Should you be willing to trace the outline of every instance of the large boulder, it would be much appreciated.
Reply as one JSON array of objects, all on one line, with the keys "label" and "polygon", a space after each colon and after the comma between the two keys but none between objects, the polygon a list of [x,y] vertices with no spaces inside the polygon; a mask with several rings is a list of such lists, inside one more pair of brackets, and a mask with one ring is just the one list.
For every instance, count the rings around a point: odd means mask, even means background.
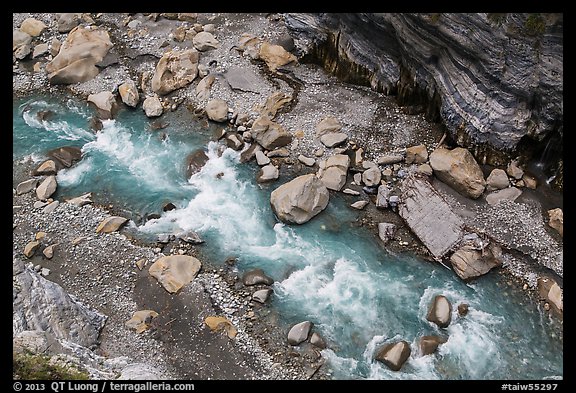
[{"label": "large boulder", "polygon": [[106,317],[66,293],[61,286],[44,278],[33,270],[25,267],[22,261],[15,259],[13,263],[13,334],[15,335],[23,331],[34,330],[47,332],[57,338],[87,347],[97,344],[100,332],[104,325]]},{"label": "large boulder", "polygon": [[440,336],[432,335],[426,335],[428,336],[423,336],[419,339],[419,343],[418,343],[421,354],[425,356],[434,353],[437,349],[439,345],[446,342],[446,338]]},{"label": "large boulder", "polygon": [[319,162],[319,166],[318,177],[327,188],[335,191],[339,191],[343,187],[346,182],[348,169],[350,164],[350,156],[342,154],[338,154],[332,156],[325,160]]},{"label": "large boulder", "polygon": [[285,146],[292,142],[292,135],[279,124],[271,120],[266,116],[261,116],[255,120],[250,131],[253,138],[257,142],[263,147],[268,150],[273,150],[283,146]]},{"label": "large boulder", "polygon": [[47,156],[54,160],[56,164],[58,170],[64,168],[62,167],[68,168],[77,162],[81,160],[82,156],[81,148],[74,146],[64,146],[59,148],[53,149],[47,152]]},{"label": "large boulder", "polygon": [[186,156],[186,178],[189,179],[193,175],[199,172],[209,159],[209,158],[203,149],[198,149]]},{"label": "large boulder", "polygon": [[276,71],[278,67],[280,67],[293,62],[297,62],[297,57],[290,53],[286,51],[282,46],[278,45],[271,44],[268,42],[264,41],[260,47],[259,54],[260,59],[264,60],[271,71]]},{"label": "large boulder", "polygon": [[223,122],[227,121],[228,109],[228,103],[224,100],[219,99],[215,99],[209,101],[206,106],[205,109],[207,116],[210,120],[218,122]]},{"label": "large boulder", "polygon": [[490,192],[491,191],[507,188],[510,184],[509,179],[507,173],[502,169],[496,168],[491,171],[489,175],[486,179],[486,191]]},{"label": "large boulder", "polygon": [[275,282],[271,277],[267,276],[262,269],[254,269],[247,272],[242,276],[242,280],[243,284],[247,286],[260,285],[260,284],[267,285],[271,285]]},{"label": "large boulder", "polygon": [[110,118],[116,99],[115,95],[109,91],[104,91],[94,94],[90,94],[87,99],[87,101],[93,103],[100,112],[104,118]]},{"label": "large boulder", "polygon": [[162,103],[158,97],[154,95],[155,96],[150,96],[145,99],[143,103],[143,109],[147,117],[157,117],[163,114],[163,110]]},{"label": "large boulder", "polygon": [[305,223],[325,209],[329,201],[329,191],[321,180],[314,174],[306,174],[298,177],[289,182],[282,185],[276,189],[271,193],[270,202],[274,212],[281,221],[300,224]]},{"label": "large boulder", "polygon": [[125,224],[128,222],[128,219],[123,217],[117,216],[111,216],[106,218],[97,226],[96,231],[98,233],[109,233],[114,232],[121,228]]},{"label": "large boulder", "polygon": [[39,200],[47,200],[55,192],[57,188],[57,184],[56,177],[53,175],[46,177],[40,184],[36,189],[36,194]]},{"label": "large boulder", "polygon": [[161,285],[170,293],[174,293],[176,292],[185,285],[189,283],[195,278],[201,267],[201,262],[194,257],[186,255],[171,255],[162,257],[155,261],[149,268],[149,273],[152,277],[156,278]]},{"label": "large boulder", "polygon": [[466,244],[451,255],[450,260],[453,269],[460,278],[466,281],[476,278],[485,274],[495,267],[500,266],[501,264],[500,260],[494,256],[490,248],[487,248],[482,252]]},{"label": "large boulder", "polygon": [[470,198],[475,199],[481,196],[485,188],[485,182],[482,171],[480,167],[470,152],[466,149],[458,147],[451,150],[443,148],[439,148],[433,151],[430,156],[430,164],[436,176],[443,182],[447,184],[463,195]]},{"label": "large boulder", "polygon": [[27,18],[21,23],[20,30],[28,34],[33,37],[36,37],[42,34],[42,33],[47,27],[43,22],[38,20],[34,18]]},{"label": "large boulder", "polygon": [[32,175],[35,176],[51,175],[55,175],[57,171],[56,162],[55,164],[54,160],[49,159],[44,161],[37,167],[32,171]]},{"label": "large boulder", "polygon": [[195,48],[199,51],[205,51],[218,48],[219,44],[218,40],[209,32],[203,31],[196,34],[193,38],[193,44]]},{"label": "large boulder", "polygon": [[313,323],[309,321],[303,321],[291,327],[288,333],[288,337],[287,337],[289,344],[294,346],[298,345],[303,342],[307,339],[313,326]]},{"label": "large boulder", "polygon": [[394,371],[399,371],[404,363],[406,362],[409,357],[411,353],[411,349],[409,343],[403,340],[393,343],[389,343],[382,346],[378,351],[375,357],[375,359],[385,364],[389,368]]},{"label": "large boulder", "polygon": [[264,183],[273,181],[278,179],[279,177],[279,168],[271,164],[269,164],[262,167],[261,167],[257,175],[256,179],[258,183]]},{"label": "large boulder", "polygon": [[138,89],[135,82],[129,79],[123,83],[119,86],[118,91],[123,102],[125,104],[131,107],[136,107],[138,104],[140,99]]},{"label": "large boulder", "polygon": [[381,173],[380,169],[376,166],[372,166],[366,170],[362,173],[362,180],[365,185],[369,187],[378,186],[380,185],[381,177]]},{"label": "large boulder", "polygon": [[171,50],[164,54],[157,64],[152,80],[151,85],[154,92],[160,95],[165,95],[190,83],[195,79],[198,74],[198,64],[199,56],[198,51],[191,49],[186,50]]},{"label": "large boulder", "polygon": [[436,295],[430,305],[426,318],[429,321],[434,323],[442,328],[446,328],[450,324],[451,320],[452,305],[446,297],[442,295]]},{"label": "large boulder", "polygon": [[99,28],[93,28],[78,26],[71,31],[62,45],[58,54],[53,60],[46,65],[45,69],[48,74],[48,78],[51,84],[69,84],[88,81],[93,78],[99,73],[99,68],[95,65],[102,61],[112,46],[109,35],[107,31]]}]

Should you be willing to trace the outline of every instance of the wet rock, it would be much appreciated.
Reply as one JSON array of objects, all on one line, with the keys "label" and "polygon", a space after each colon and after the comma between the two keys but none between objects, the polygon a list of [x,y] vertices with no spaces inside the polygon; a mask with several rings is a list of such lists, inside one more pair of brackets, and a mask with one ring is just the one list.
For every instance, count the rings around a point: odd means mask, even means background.
[{"label": "wet rock", "polygon": [[406,156],[405,160],[406,164],[420,164],[425,163],[428,159],[428,153],[425,145],[421,144],[416,146],[406,147]]},{"label": "wet rock", "polygon": [[237,151],[242,149],[244,145],[244,142],[239,134],[235,133],[232,133],[227,135],[226,139],[226,143],[228,147],[233,149]]},{"label": "wet rock", "polygon": [[46,200],[55,193],[57,188],[57,184],[56,177],[52,175],[45,178],[36,189],[36,194],[38,199],[42,200]]},{"label": "wet rock", "polygon": [[265,285],[271,285],[275,282],[273,279],[266,275],[262,269],[254,269],[245,273],[242,277],[242,281],[244,285],[249,286],[264,284]]},{"label": "wet rock", "polygon": [[269,297],[273,292],[273,290],[268,288],[269,289],[262,289],[254,292],[252,296],[252,299],[258,302],[263,304],[267,301]]},{"label": "wet rock", "polygon": [[262,150],[262,147],[257,143],[252,143],[251,145],[240,154],[240,162],[243,163],[251,161],[255,156],[257,152]]},{"label": "wet rock", "polygon": [[255,153],[255,157],[258,165],[261,166],[267,165],[270,164],[270,158],[265,155],[262,151],[256,151]]},{"label": "wet rock", "polygon": [[450,324],[451,320],[452,305],[446,297],[442,295],[436,295],[430,304],[426,318],[427,320],[436,324],[441,328],[446,328]]},{"label": "wet rock", "polygon": [[329,201],[329,191],[321,180],[313,174],[309,174],[300,176],[272,191],[270,201],[273,210],[279,219],[285,222],[301,224],[305,223],[325,209]]},{"label": "wet rock", "polygon": [[486,202],[490,205],[494,205],[498,204],[501,200],[509,200],[514,201],[522,194],[521,190],[515,187],[508,187],[491,193],[486,196]]},{"label": "wet rock", "polygon": [[158,313],[152,310],[141,310],[133,313],[132,317],[128,320],[125,324],[128,328],[133,329],[139,334],[147,330],[151,327],[151,321],[158,316]]},{"label": "wet rock", "polygon": [[394,238],[396,230],[396,225],[392,223],[378,223],[378,231],[379,237],[384,243],[388,243],[390,240]]},{"label": "wet rock", "polygon": [[209,316],[205,319],[205,323],[212,331],[216,332],[218,331],[222,331],[226,332],[227,336],[231,339],[235,338],[237,334],[237,330],[231,322],[227,318],[219,316]]},{"label": "wet rock", "polygon": [[189,179],[193,175],[199,172],[209,159],[209,158],[203,149],[198,149],[191,153],[186,157],[186,178]]},{"label": "wet rock", "polygon": [[313,323],[309,321],[303,321],[291,327],[288,333],[288,337],[287,338],[290,345],[296,346],[303,342],[307,340],[313,326]]},{"label": "wet rock", "polygon": [[549,277],[539,277],[537,281],[537,287],[540,298],[547,302],[550,306],[551,305],[554,312],[561,316],[563,315],[563,293],[562,289],[555,280]]},{"label": "wet rock", "polygon": [[200,261],[194,257],[186,255],[171,255],[162,257],[155,261],[149,268],[149,273],[152,277],[156,278],[161,285],[170,293],[174,293],[181,289],[183,286],[188,284],[195,278],[201,267]]},{"label": "wet rock", "polygon": [[38,179],[34,178],[22,182],[17,185],[16,189],[16,193],[18,196],[31,191],[34,190],[38,182]]},{"label": "wet rock", "polygon": [[261,168],[258,173],[256,179],[258,183],[263,183],[273,181],[278,179],[279,175],[279,171],[277,167],[271,164],[269,164],[262,167]]},{"label": "wet rock", "polygon": [[471,153],[466,149],[460,147],[451,150],[440,148],[433,151],[430,156],[430,164],[434,171],[436,177],[453,188],[461,194],[472,199],[477,199],[484,192],[485,184],[482,171]]},{"label": "wet rock", "polygon": [[138,105],[140,98],[138,90],[136,84],[133,80],[129,79],[123,83],[118,87],[118,91],[123,102],[125,104],[131,107],[135,107]]},{"label": "wet rock", "polygon": [[45,67],[49,80],[51,84],[69,84],[87,81],[95,77],[99,72],[99,68],[95,65],[102,61],[107,54],[109,50],[113,45],[106,30],[99,28],[86,28],[79,26],[71,31],[62,45],[58,54]]},{"label": "wet rock", "polygon": [[160,95],[164,95],[187,85],[193,81],[198,74],[198,65],[199,55],[196,50],[189,49],[185,50],[171,50],[165,53],[156,65],[155,72],[152,78],[151,85],[154,92]]},{"label": "wet rock", "polygon": [[535,178],[532,176],[525,173],[524,174],[522,177],[522,180],[527,188],[534,189],[536,189],[538,184],[536,178]]},{"label": "wet rock", "polygon": [[469,310],[469,305],[466,303],[460,303],[457,308],[458,314],[461,317],[465,316],[468,314]]},{"label": "wet rock", "polygon": [[260,47],[259,54],[259,58],[263,60],[271,71],[275,72],[277,68],[288,64],[293,62],[297,62],[297,58],[292,54],[286,51],[282,46],[270,44],[269,42],[263,41]]},{"label": "wet rock", "polygon": [[350,159],[348,155],[340,154],[336,154],[325,160],[319,162],[319,167],[318,176],[326,188],[336,191],[338,191],[343,187],[346,182],[348,169],[350,164]]},{"label": "wet rock", "polygon": [[386,344],[381,347],[376,354],[375,359],[385,364],[389,368],[394,371],[399,371],[403,365],[408,359],[411,353],[410,344],[403,340],[398,342]]},{"label": "wet rock", "polygon": [[75,146],[65,146],[54,149],[47,152],[47,156],[54,160],[57,166],[58,170],[63,167],[69,168],[77,162],[81,160],[82,156],[82,152],[80,147]]},{"label": "wet rock", "polygon": [[338,119],[334,117],[326,117],[319,122],[316,126],[315,131],[317,136],[321,136],[327,133],[334,133],[339,132],[342,126]]},{"label": "wet rock", "polygon": [[508,176],[504,170],[498,168],[494,168],[486,179],[486,191],[490,192],[496,190],[503,189],[509,187],[510,183],[508,177]]},{"label": "wet rock", "polygon": [[182,232],[175,235],[176,237],[177,238],[187,243],[194,244],[200,244],[204,243],[204,241],[195,231],[189,230],[188,231]]},{"label": "wet rock", "polygon": [[562,237],[563,235],[563,213],[562,209],[558,208],[553,209],[547,211],[547,212],[549,219],[548,225],[556,230]]},{"label": "wet rock", "polygon": [[228,105],[226,101],[219,99],[209,100],[205,108],[206,113],[209,119],[213,121],[219,122],[223,122],[227,121],[228,111]]},{"label": "wet rock", "polygon": [[348,137],[345,133],[341,133],[329,132],[328,133],[324,133],[320,138],[321,143],[325,145],[326,147],[331,148],[341,145],[347,141]]},{"label": "wet rock", "polygon": [[163,112],[163,108],[160,99],[156,96],[149,96],[144,100],[143,105],[143,109],[147,117],[151,118],[152,117],[156,117],[161,116]]},{"label": "wet rock", "polygon": [[318,333],[314,331],[310,337],[310,343],[320,349],[324,349],[328,347],[327,346],[326,342],[322,336]]},{"label": "wet rock", "polygon": [[43,162],[36,168],[32,171],[32,175],[35,176],[51,175],[55,175],[57,171],[56,164],[53,160],[50,159]]},{"label": "wet rock", "polygon": [[123,217],[117,216],[111,216],[106,218],[98,225],[96,229],[96,233],[110,233],[119,230],[122,226],[128,222],[128,219]]},{"label": "wet rock", "polygon": [[261,116],[255,120],[250,131],[254,140],[258,142],[262,147],[268,150],[273,150],[287,145],[292,142],[292,135],[279,124],[271,120],[265,116]]},{"label": "wet rock", "polygon": [[443,337],[438,336],[434,335],[428,335],[422,336],[419,340],[419,344],[420,351],[423,356],[431,354],[435,352],[440,344],[445,343],[447,340]]},{"label": "wet rock", "polygon": [[92,103],[100,110],[103,115],[102,118],[110,118],[112,111],[116,99],[113,93],[109,91],[104,91],[94,94],[90,94],[87,99],[87,101]]}]

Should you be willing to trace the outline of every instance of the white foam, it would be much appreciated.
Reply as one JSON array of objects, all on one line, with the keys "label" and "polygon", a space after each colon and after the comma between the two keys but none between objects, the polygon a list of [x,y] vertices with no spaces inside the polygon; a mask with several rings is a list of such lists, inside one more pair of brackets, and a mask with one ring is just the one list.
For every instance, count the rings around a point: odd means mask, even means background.
[{"label": "white foam", "polygon": [[78,185],[93,168],[93,159],[90,157],[85,157],[79,162],[75,165],[70,168],[65,168],[58,171],[56,179],[59,185],[66,186]]}]

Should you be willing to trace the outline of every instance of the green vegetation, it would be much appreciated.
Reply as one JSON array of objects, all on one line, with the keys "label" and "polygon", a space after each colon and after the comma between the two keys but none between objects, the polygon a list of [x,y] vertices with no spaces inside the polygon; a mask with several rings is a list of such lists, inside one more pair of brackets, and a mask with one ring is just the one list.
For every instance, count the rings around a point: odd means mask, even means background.
[{"label": "green vegetation", "polygon": [[21,353],[13,352],[13,379],[32,380],[89,380],[89,374],[84,370],[64,366],[50,363],[50,357],[45,355],[39,355],[28,353]]},{"label": "green vegetation", "polygon": [[530,36],[538,36],[544,33],[546,25],[545,21],[541,14],[537,13],[531,13],[527,18],[524,24],[526,34]]},{"label": "green vegetation", "polygon": [[435,24],[436,23],[437,23],[441,16],[441,13],[431,13],[429,17],[431,22]]},{"label": "green vegetation", "polygon": [[506,19],[507,13],[488,13],[487,16],[488,20],[492,23],[497,26],[501,26]]}]

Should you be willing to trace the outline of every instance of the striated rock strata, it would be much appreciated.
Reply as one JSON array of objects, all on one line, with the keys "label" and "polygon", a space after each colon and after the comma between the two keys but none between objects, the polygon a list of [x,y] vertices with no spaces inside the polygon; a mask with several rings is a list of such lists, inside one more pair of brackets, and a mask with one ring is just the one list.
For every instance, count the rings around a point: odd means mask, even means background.
[{"label": "striated rock strata", "polygon": [[452,139],[462,146],[474,147],[477,159],[495,164],[503,155],[496,152],[517,152],[524,146],[545,145],[552,134],[562,142],[563,117],[563,14],[520,14],[453,13],[431,14],[344,13],[300,14],[285,14],[285,22],[300,49],[302,60],[321,63],[325,68],[347,82],[364,84],[387,94],[397,94],[399,103],[424,112],[432,120],[441,120],[446,126]]}]

